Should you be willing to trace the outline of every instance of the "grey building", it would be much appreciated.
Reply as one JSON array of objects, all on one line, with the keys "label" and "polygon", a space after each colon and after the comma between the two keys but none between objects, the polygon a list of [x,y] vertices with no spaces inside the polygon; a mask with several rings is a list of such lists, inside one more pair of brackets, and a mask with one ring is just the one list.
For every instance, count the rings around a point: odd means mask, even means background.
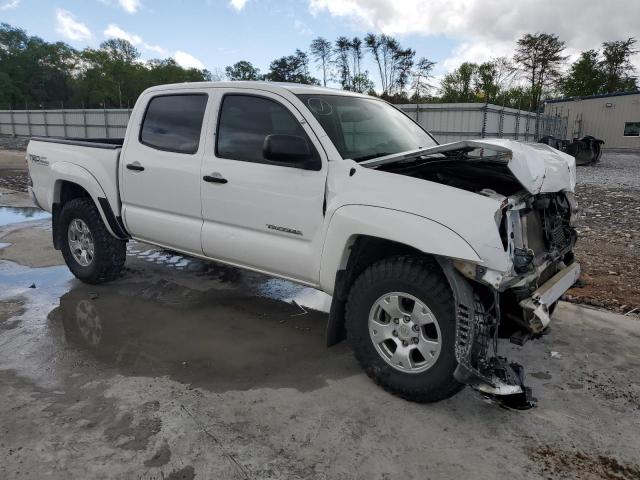
[{"label": "grey building", "polygon": [[568,118],[566,139],[570,139],[590,135],[605,141],[604,149],[631,149],[640,150],[640,92],[631,92],[552,100],[546,101],[544,113],[548,115],[566,117]]}]

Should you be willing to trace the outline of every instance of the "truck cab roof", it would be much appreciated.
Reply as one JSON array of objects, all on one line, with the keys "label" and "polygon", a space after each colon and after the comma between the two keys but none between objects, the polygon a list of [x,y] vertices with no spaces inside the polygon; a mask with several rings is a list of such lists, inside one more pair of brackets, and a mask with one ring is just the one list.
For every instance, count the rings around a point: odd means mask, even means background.
[{"label": "truck cab roof", "polygon": [[308,85],[295,83],[259,81],[213,81],[209,82],[191,82],[160,85],[148,88],[145,92],[158,92],[181,89],[218,88],[245,88],[258,89],[277,93],[290,92],[294,94],[309,94],[350,96],[367,97],[367,95],[343,90],[312,85]]}]

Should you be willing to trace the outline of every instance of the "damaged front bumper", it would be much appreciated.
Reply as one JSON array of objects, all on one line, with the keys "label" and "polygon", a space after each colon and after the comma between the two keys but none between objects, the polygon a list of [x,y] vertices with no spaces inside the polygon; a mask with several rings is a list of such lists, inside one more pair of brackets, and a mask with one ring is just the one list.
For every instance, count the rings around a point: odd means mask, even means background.
[{"label": "damaged front bumper", "polygon": [[[531,390],[524,385],[524,370],[522,366],[498,355],[498,331],[501,321],[500,290],[492,287],[493,303],[487,307],[487,301],[480,298],[470,282],[453,263],[445,261],[441,263],[453,291],[456,304],[456,356],[458,367],[454,375],[459,382],[469,385],[486,396],[494,398],[504,405],[519,409],[529,408],[533,406]],[[537,336],[549,325],[551,308],[578,279],[580,274],[580,266],[576,261],[561,269],[528,297],[520,301],[522,324],[528,331],[527,335]]]},{"label": "damaged front bumper", "polygon": [[520,305],[523,309],[525,323],[533,334],[539,334],[550,324],[550,315],[549,308],[559,300],[564,293],[576,283],[580,276],[580,263],[574,262],[558,272],[550,279],[535,291],[531,297],[521,300]]}]

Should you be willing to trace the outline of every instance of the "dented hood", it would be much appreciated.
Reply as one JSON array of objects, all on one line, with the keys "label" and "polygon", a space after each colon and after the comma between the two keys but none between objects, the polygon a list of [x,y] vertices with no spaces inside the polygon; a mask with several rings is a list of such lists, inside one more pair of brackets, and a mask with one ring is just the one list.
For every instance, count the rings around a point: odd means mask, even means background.
[{"label": "dented hood", "polygon": [[508,168],[529,193],[534,194],[549,192],[568,191],[574,192],[576,181],[576,169],[574,157],[568,155],[545,144],[535,143],[526,143],[503,139],[484,139],[456,142],[440,146],[452,150],[463,147],[485,148],[511,154],[508,163]]},{"label": "dented hood", "polygon": [[[535,143],[526,143],[504,139],[480,139],[462,141],[439,145],[413,152],[413,154],[427,155],[471,148],[475,149],[482,148],[505,154],[498,162],[504,161],[511,172],[527,191],[532,194],[563,191],[574,191],[576,182],[576,167],[574,158],[545,144]],[[362,163],[367,166],[379,165],[400,160],[389,156]],[[407,158],[403,154],[401,158]]]}]

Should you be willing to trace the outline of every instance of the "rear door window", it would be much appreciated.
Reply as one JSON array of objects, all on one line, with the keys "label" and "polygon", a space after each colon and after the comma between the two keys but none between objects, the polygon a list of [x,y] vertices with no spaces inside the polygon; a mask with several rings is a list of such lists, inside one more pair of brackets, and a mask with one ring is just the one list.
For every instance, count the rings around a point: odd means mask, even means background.
[{"label": "rear door window", "polygon": [[203,120],[208,96],[205,94],[181,94],[177,95],[161,95],[152,98],[147,107],[140,133],[140,142],[152,148],[179,153],[190,154],[197,152],[199,145]]}]

